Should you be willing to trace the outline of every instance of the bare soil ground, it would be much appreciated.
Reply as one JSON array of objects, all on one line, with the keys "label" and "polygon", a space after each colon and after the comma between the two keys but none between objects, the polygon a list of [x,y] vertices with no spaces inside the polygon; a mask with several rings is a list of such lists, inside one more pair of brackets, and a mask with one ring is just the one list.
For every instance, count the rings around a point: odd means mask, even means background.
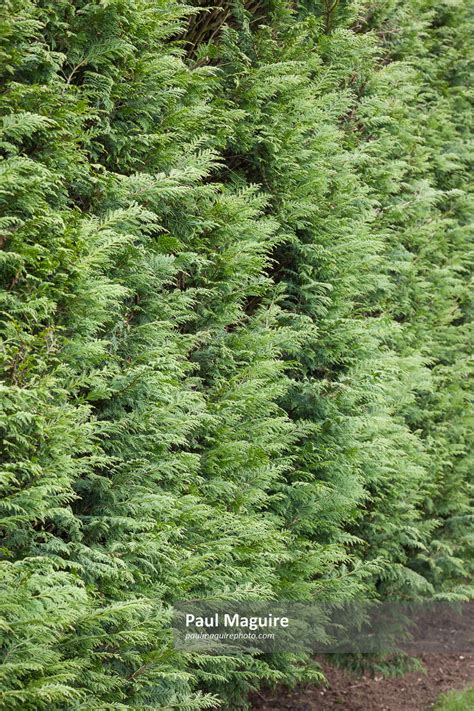
[{"label": "bare soil ground", "polygon": [[462,689],[474,680],[474,654],[428,654],[420,657],[425,667],[426,672],[411,672],[402,677],[393,677],[371,676],[356,677],[345,671],[330,666],[325,662],[321,662],[327,681],[327,687],[318,687],[298,688],[291,691],[281,690],[271,692],[266,696],[254,696],[252,711],[323,711],[339,709],[345,711],[424,711],[430,709],[441,693],[455,689]]},{"label": "bare soil ground", "polygon": [[[462,616],[447,611],[435,617],[428,615],[421,627],[423,634],[424,653],[416,654],[424,666],[424,671],[415,671],[396,677],[377,675],[356,676],[330,664],[330,655],[317,659],[326,677],[326,685],[302,687],[291,690],[284,689],[256,694],[252,697],[252,711],[429,711],[442,693],[463,689],[474,684],[474,600],[463,607]],[[434,641],[436,652],[430,646]],[[461,652],[461,647],[467,651]]]},{"label": "bare soil ground", "polygon": [[441,693],[455,689],[462,689],[474,680],[474,654],[432,654],[419,657],[425,666],[426,672],[410,672],[402,677],[386,678],[379,676],[371,677],[367,676],[357,677],[345,671],[332,667],[326,662],[321,662],[327,681],[327,686],[300,688],[291,691],[280,690],[253,697],[252,711],[425,711],[431,708]]}]

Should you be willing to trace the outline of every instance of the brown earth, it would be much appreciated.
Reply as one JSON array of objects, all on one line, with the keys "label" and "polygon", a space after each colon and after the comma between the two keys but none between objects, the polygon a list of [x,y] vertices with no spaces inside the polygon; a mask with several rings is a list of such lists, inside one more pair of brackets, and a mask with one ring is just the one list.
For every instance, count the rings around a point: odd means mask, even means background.
[{"label": "brown earth", "polygon": [[460,614],[448,606],[419,616],[420,631],[418,653],[412,652],[422,663],[424,671],[414,671],[398,677],[385,677],[381,674],[358,676],[330,664],[330,655],[317,659],[326,677],[326,685],[301,687],[292,690],[280,689],[271,692],[255,694],[252,699],[252,711],[428,711],[434,704],[440,695],[450,690],[460,690],[474,683],[474,649],[473,642],[474,620],[474,600],[463,606]]},{"label": "brown earth", "polygon": [[348,672],[331,666],[325,661],[319,661],[327,679],[325,687],[302,687],[292,690],[279,690],[254,696],[252,700],[252,711],[425,711],[431,708],[440,695],[447,691],[464,688],[474,681],[474,653],[456,654],[428,654],[419,656],[425,668],[424,672],[411,672],[401,677],[389,678],[378,675],[357,677]]}]

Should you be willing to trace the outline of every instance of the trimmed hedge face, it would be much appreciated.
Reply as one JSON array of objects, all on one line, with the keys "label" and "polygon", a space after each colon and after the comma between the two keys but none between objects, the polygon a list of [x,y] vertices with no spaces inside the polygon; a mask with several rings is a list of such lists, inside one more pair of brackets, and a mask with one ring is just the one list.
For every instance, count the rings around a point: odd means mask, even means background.
[{"label": "trimmed hedge face", "polygon": [[345,2],[216,4],[210,11],[169,0],[5,0],[0,11],[0,200],[2,376],[1,576],[2,629],[0,707],[8,709],[197,709],[241,705],[249,690],[263,684],[321,678],[306,658],[291,655],[219,657],[175,651],[169,625],[173,601],[184,599],[314,599],[468,597],[473,558],[469,444],[470,202],[468,59],[472,23],[467,2]]}]

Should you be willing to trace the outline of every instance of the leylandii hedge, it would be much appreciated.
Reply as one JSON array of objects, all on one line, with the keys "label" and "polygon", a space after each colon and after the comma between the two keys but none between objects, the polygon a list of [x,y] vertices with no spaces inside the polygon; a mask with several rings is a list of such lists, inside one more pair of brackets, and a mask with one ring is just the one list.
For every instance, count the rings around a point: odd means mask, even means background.
[{"label": "leylandii hedge", "polygon": [[244,703],[247,692],[260,684],[321,677],[317,667],[294,655],[223,657],[175,651],[169,625],[173,602],[184,599],[315,599],[468,597],[473,558],[469,442],[470,188],[469,3],[427,0],[368,2],[223,2],[190,6],[173,0],[4,0],[0,10],[0,180],[2,379],[1,573],[2,655],[0,706],[7,709],[196,709]]}]

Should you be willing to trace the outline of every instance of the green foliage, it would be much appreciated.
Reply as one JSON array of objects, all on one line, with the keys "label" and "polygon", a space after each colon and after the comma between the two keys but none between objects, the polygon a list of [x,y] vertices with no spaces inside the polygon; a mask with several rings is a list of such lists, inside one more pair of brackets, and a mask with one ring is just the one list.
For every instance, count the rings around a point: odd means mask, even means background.
[{"label": "green foliage", "polygon": [[464,691],[452,692],[442,695],[435,706],[435,711],[469,711],[472,707],[474,703],[474,692],[471,688]]},{"label": "green foliage", "polygon": [[0,147],[1,401],[1,639],[0,707],[8,709],[195,709],[242,705],[249,690],[262,685],[322,678],[306,658],[289,655],[225,657],[177,652],[169,629],[173,602],[184,599],[311,599],[467,597],[472,573],[472,430],[469,418],[471,175],[469,171],[470,109],[467,86],[470,28],[468,4],[423,0],[371,2],[235,3],[203,10],[167,0],[6,0],[0,9]]}]

